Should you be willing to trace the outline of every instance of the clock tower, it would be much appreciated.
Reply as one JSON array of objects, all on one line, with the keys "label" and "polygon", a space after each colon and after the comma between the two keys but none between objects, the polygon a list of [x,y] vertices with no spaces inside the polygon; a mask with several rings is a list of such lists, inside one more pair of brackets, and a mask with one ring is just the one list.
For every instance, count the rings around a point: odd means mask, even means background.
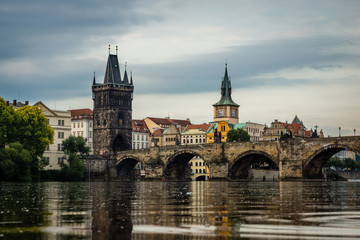
[{"label": "clock tower", "polygon": [[221,93],[221,98],[218,102],[213,105],[214,109],[214,122],[225,121],[232,124],[240,123],[239,122],[239,108],[240,106],[233,101],[231,97],[231,80],[228,76],[227,67],[227,63],[225,66],[225,72],[223,80],[222,78]]}]

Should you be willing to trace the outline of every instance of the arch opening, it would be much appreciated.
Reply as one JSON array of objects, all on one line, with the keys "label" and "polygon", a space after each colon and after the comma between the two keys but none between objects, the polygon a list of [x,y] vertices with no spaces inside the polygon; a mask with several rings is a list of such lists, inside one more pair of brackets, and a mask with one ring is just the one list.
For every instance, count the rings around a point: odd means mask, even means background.
[{"label": "arch opening", "polygon": [[279,173],[279,169],[277,164],[270,156],[265,153],[253,152],[243,153],[230,167],[229,170],[229,178],[234,180],[247,179],[266,179],[266,175],[271,177],[271,179],[278,178]]},{"label": "arch opening", "polygon": [[173,181],[185,181],[196,180],[197,177],[204,176],[204,178],[208,178],[209,174],[209,169],[207,165],[201,156],[195,153],[184,152],[183,153],[179,153],[171,157],[168,162],[164,170],[164,175],[165,179]]},{"label": "arch opening", "polygon": [[[344,170],[342,168],[347,169],[347,163],[349,158],[336,156],[338,153],[345,150],[353,152],[357,154],[357,152],[350,148],[346,146],[341,146],[336,145],[332,146],[328,146],[317,151],[304,163],[303,170],[303,177],[307,179],[324,179],[326,172],[340,171]],[[329,160],[331,159],[339,164],[340,166],[336,168],[336,164],[332,164]],[[353,163],[355,167],[355,160],[350,160],[350,163]],[[335,165],[335,167],[332,166]]]},{"label": "arch opening", "polygon": [[120,134],[118,135],[117,135],[113,143],[113,149],[114,153],[121,151],[129,150],[131,149],[131,145],[127,143],[127,142],[123,136],[124,135]]},{"label": "arch opening", "polygon": [[116,167],[117,173],[117,179],[120,180],[126,181],[143,179],[145,177],[145,173],[144,169],[143,164],[142,162],[134,158],[127,158],[118,163]]}]

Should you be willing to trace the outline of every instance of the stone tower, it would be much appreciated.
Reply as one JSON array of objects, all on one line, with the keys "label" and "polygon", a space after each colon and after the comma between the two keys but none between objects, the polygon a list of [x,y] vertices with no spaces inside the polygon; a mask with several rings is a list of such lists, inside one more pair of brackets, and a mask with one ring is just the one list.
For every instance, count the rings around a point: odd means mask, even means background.
[{"label": "stone tower", "polygon": [[133,85],[132,74],[129,82],[126,65],[123,80],[121,78],[117,54],[115,55],[110,54],[110,45],[104,81],[103,83],[96,83],[95,76],[94,76],[92,88],[94,105],[93,138],[94,155],[112,155],[119,151],[131,149],[132,131],[132,103],[134,87]]},{"label": "stone tower", "polygon": [[223,80],[222,78],[221,93],[221,98],[218,102],[213,105],[214,109],[214,121],[217,122],[222,121],[226,121],[229,123],[235,124],[239,122],[239,105],[234,102],[231,97],[231,81],[229,77],[228,78],[227,65],[226,63],[225,68],[225,72]]}]

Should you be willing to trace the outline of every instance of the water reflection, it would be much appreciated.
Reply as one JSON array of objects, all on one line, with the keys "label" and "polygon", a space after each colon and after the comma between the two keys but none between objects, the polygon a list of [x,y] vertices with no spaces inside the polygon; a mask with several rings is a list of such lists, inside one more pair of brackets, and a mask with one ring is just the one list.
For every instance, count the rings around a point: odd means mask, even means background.
[{"label": "water reflection", "polygon": [[112,182],[72,183],[0,183],[0,239],[155,239],[230,239],[241,238],[302,239],[315,238],[319,239],[354,238],[360,237],[360,200],[359,183],[339,182],[192,182]]}]

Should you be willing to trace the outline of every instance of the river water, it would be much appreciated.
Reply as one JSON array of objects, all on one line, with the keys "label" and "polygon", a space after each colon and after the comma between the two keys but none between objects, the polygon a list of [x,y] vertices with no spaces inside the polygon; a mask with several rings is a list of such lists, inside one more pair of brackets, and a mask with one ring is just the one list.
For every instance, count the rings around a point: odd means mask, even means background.
[{"label": "river water", "polygon": [[57,182],[35,183],[0,183],[0,239],[157,239],[340,239],[360,239],[360,182],[223,182],[209,181],[207,182],[95,182],[67,183]]}]

